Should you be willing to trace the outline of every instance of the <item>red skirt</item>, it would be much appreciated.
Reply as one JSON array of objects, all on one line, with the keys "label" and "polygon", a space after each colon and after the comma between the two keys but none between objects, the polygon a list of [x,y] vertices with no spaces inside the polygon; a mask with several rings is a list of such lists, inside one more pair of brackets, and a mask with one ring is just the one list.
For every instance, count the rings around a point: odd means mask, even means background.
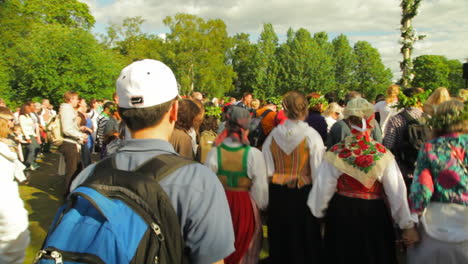
[{"label": "red skirt", "polygon": [[250,196],[247,191],[232,191],[226,190],[227,199],[230,207],[231,214],[235,235],[235,251],[225,259],[225,264],[236,264],[240,262],[248,250],[256,229],[256,224],[255,217]]}]

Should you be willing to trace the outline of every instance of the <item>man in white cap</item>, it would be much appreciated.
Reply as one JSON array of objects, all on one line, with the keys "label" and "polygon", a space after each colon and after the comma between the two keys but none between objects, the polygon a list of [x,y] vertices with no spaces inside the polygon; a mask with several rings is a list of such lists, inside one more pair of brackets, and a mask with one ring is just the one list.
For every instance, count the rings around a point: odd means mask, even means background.
[{"label": "man in white cap", "polygon": [[[131,132],[132,139],[127,140],[114,157],[117,169],[130,171],[134,170],[157,155],[166,154],[178,155],[168,141],[177,119],[178,103],[179,98],[177,84],[174,74],[165,64],[155,60],[141,60],[133,63],[123,69],[117,81],[117,94],[119,98],[119,112],[123,120]],[[190,263],[223,263],[223,259],[230,255],[234,250],[234,233],[229,208],[223,188],[216,176],[210,169],[198,163],[192,163],[178,169],[163,179],[159,183],[166,193],[178,217],[185,245],[190,253]],[[71,186],[71,191],[79,186],[94,171],[95,163],[86,168],[76,179]]]}]

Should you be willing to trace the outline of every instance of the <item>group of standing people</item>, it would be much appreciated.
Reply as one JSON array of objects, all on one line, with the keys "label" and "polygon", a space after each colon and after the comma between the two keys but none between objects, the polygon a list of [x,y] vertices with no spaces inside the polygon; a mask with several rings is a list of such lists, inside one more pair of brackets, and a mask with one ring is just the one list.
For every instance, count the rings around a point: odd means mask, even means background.
[{"label": "group of standing people", "polygon": [[[290,92],[283,96],[282,106],[286,119],[281,124],[276,123],[278,113],[271,110],[271,117],[262,116],[268,136],[259,149],[249,146],[248,135],[250,117],[259,116],[268,109],[273,109],[268,102],[259,110],[250,110],[246,104],[250,98],[227,108],[223,125],[224,130],[214,142],[205,164],[217,174],[226,191],[233,221],[236,240],[234,253],[225,259],[226,263],[257,263],[259,250],[259,210],[266,211],[268,232],[269,263],[304,263],[312,261],[319,263],[347,263],[351,261],[370,263],[397,263],[397,247],[407,246],[407,263],[463,263],[468,261],[467,174],[466,138],[468,130],[466,99],[450,97],[446,88],[440,88],[434,91],[424,104],[418,95],[424,91],[419,88],[408,88],[403,91],[406,97],[417,98],[409,105],[397,108],[400,86],[393,85],[388,88],[386,100],[373,105],[353,91],[349,94],[344,108],[330,104],[335,118],[328,129],[320,106],[314,105],[302,93]],[[401,147],[408,138],[409,124],[420,118],[425,119],[425,129],[430,129],[427,142],[414,154]],[[319,133],[325,122],[325,135]],[[407,121],[406,112],[414,118]],[[412,158],[399,158],[406,155]]]},{"label": "group of standing people", "polygon": [[[331,97],[327,99],[328,108],[320,96],[314,93],[307,95],[294,91],[284,94],[280,107],[269,100],[256,109],[252,109],[252,94],[246,93],[239,102],[231,102],[222,106],[222,120],[218,120],[220,107],[212,103],[204,104],[203,97],[179,98],[176,80],[171,70],[160,61],[145,60],[132,63],[123,70],[117,81],[117,99],[104,105],[102,111],[92,120],[97,108],[85,112],[86,102],[73,92],[66,92],[59,112],[64,139],[59,149],[66,163],[66,191],[73,191],[91,176],[98,163],[89,163],[82,167],[84,148],[93,151],[93,141],[101,150],[101,158],[111,154],[117,169],[132,171],[155,156],[163,154],[177,155],[204,163],[190,163],[172,172],[160,183],[176,212],[189,257],[193,263],[258,263],[263,234],[262,224],[267,223],[269,263],[397,263],[396,248],[398,229],[402,230],[402,241],[407,247],[407,263],[468,263],[468,190],[467,159],[468,109],[466,101],[450,97],[442,99],[443,89],[436,91],[425,107],[419,99],[399,110],[392,107],[398,104],[399,86],[393,85],[387,90],[387,99],[374,105],[355,92],[350,92],[341,105]],[[2,213],[14,208],[27,222],[16,221],[9,243],[3,236],[0,240],[0,258],[11,259],[4,263],[16,263],[13,258],[21,259],[20,246],[28,244],[27,215],[19,195],[15,194],[20,204],[2,204],[1,217],[7,219]],[[409,125],[424,115],[433,136],[422,146],[411,164],[401,154],[408,155],[400,146],[407,137]],[[13,177],[23,180],[22,167],[12,146],[0,140],[1,162],[8,165],[14,188],[6,187],[17,193],[18,189]],[[0,107],[0,137],[5,138],[13,126],[13,113]],[[264,137],[251,146],[248,133],[256,129],[254,123],[260,126]],[[402,92],[408,97],[419,98],[422,89],[410,88]],[[23,124],[30,125],[30,120],[23,120]],[[28,139],[33,142],[32,129]]]}]

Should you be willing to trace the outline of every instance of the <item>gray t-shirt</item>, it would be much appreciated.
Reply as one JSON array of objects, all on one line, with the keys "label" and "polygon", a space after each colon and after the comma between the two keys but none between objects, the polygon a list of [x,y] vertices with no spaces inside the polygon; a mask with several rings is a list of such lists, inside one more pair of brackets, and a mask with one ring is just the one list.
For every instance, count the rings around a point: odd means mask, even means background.
[{"label": "gray t-shirt", "polygon": [[[191,263],[204,264],[211,263],[225,258],[234,252],[234,234],[230,211],[224,190],[216,176],[209,168],[197,163],[188,165],[178,169],[172,174],[163,179],[160,184],[169,197],[181,223],[181,230],[184,237],[185,244],[191,251]],[[115,157],[118,169],[125,170],[133,170],[156,155],[165,154],[177,154],[168,141],[155,139],[131,139],[126,141]],[[84,169],[71,184],[71,191],[79,186],[94,170],[95,163]]]}]

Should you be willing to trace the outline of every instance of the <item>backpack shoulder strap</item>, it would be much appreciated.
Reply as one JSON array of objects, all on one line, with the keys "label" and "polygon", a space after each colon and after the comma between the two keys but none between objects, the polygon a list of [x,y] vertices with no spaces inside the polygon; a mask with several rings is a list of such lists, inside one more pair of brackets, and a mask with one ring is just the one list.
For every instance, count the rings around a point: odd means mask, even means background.
[{"label": "backpack shoulder strap", "polygon": [[266,110],[260,115],[260,119],[262,119],[269,113],[273,111],[269,109],[268,109]]},{"label": "backpack shoulder strap", "polygon": [[154,157],[136,169],[136,171],[144,174],[148,173],[152,174],[155,180],[159,182],[160,181],[178,169],[187,165],[195,163],[193,160],[187,159],[177,155],[171,154],[163,154]]}]

